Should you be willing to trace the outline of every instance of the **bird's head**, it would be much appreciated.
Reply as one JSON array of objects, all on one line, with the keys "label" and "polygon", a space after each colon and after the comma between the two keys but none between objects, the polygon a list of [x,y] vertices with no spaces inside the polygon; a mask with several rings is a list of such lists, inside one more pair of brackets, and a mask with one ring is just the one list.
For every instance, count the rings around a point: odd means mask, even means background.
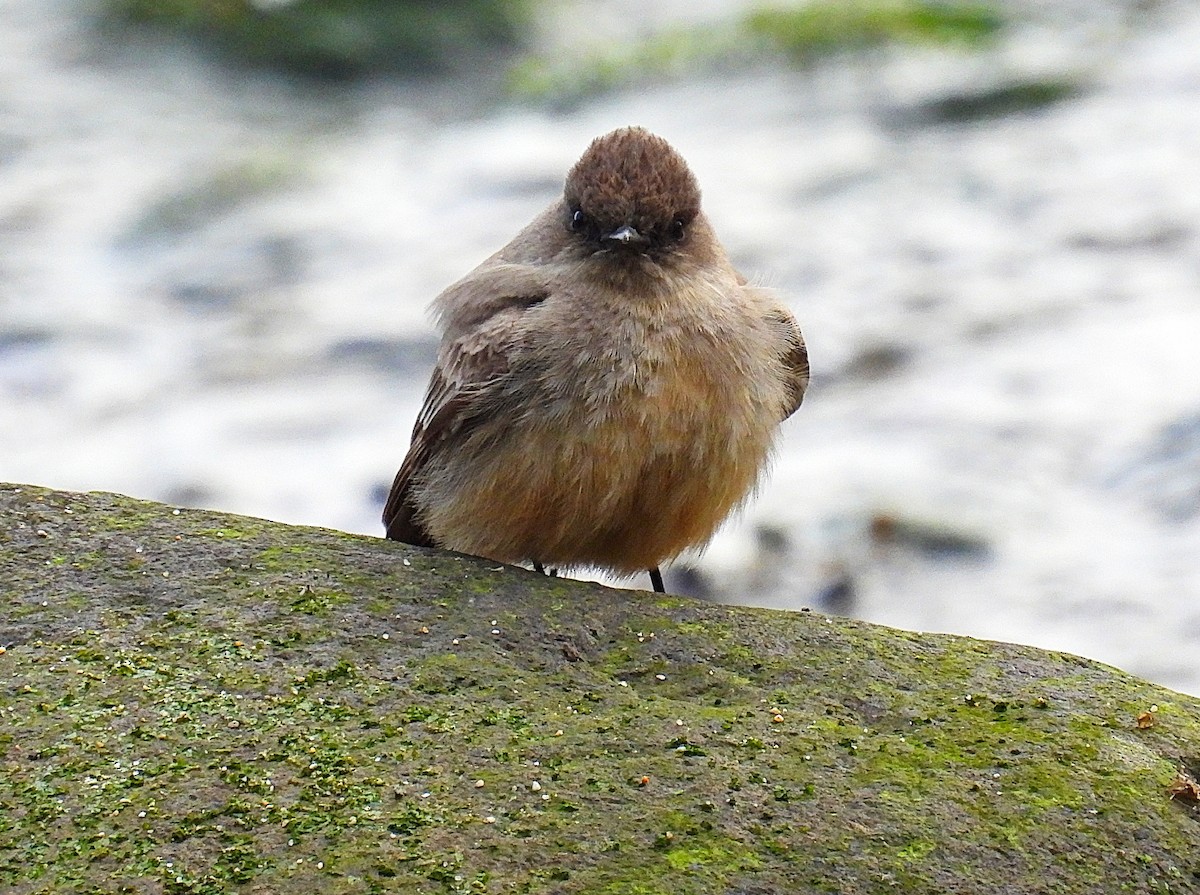
[{"label": "bird's head", "polygon": [[689,229],[701,211],[699,186],[683,158],[663,139],[639,127],[627,127],[596,138],[567,175],[563,200],[563,222],[576,245],[588,254],[602,253],[616,261],[647,258],[659,260],[687,244]]}]

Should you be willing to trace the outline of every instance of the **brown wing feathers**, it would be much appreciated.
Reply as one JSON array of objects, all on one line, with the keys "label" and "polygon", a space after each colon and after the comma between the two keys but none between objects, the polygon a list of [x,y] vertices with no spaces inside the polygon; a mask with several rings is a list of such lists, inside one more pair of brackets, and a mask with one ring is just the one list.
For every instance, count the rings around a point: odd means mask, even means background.
[{"label": "brown wing feathers", "polygon": [[413,433],[411,446],[394,480],[383,514],[387,538],[423,546],[439,546],[422,525],[412,495],[414,482],[427,462],[456,437],[479,411],[480,401],[489,394],[489,385],[499,381],[508,370],[508,355],[518,318],[548,295],[545,289],[532,290],[528,295],[514,295],[508,287],[513,273],[527,277],[527,272],[513,265],[503,265],[470,278],[478,290],[496,289],[496,297],[478,304],[490,312],[482,319],[470,320],[472,326],[464,333],[444,343],[430,381]]}]

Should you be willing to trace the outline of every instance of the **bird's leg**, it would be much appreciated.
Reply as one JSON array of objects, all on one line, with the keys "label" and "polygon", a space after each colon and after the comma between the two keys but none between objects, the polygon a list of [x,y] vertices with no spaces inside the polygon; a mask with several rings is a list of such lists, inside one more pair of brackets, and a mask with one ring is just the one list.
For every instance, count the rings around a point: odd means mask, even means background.
[{"label": "bird's leg", "polygon": [[533,560],[532,563],[534,570],[539,573],[546,574],[550,577],[557,577],[558,573],[558,569],[554,568],[547,571],[543,565],[538,560]]},{"label": "bird's leg", "polygon": [[657,566],[648,570],[653,588],[654,592],[661,593],[665,593],[665,588],[660,570]]}]

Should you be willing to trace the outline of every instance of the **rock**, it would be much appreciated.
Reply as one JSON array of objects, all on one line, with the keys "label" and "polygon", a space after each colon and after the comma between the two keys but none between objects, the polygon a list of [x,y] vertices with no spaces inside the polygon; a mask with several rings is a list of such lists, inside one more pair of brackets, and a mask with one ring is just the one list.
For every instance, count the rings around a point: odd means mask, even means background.
[{"label": "rock", "polygon": [[1184,892],[1200,890],[1200,821],[1194,782],[1200,765],[1200,702],[1087,660],[1020,646],[908,632],[818,615],[729,607],[542,576],[497,563],[355,536],[100,494],[78,494],[0,485],[0,571],[4,582],[0,665],[0,888],[7,892],[324,893],[581,893]]}]

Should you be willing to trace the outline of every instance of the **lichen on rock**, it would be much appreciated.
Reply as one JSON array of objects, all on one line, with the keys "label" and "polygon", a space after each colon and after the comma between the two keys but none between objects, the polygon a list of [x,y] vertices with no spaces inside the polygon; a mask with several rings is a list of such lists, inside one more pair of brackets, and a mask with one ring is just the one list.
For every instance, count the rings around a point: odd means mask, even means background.
[{"label": "lichen on rock", "polygon": [[1185,783],[1200,771],[1200,702],[1084,659],[1027,647],[915,633],[818,615],[721,606],[546,577],[483,560],[334,532],[154,504],[109,494],[78,494],[0,485],[0,647],[0,889],[13,892],[529,893],[888,892],[1184,892],[1200,890],[1200,812]]}]

